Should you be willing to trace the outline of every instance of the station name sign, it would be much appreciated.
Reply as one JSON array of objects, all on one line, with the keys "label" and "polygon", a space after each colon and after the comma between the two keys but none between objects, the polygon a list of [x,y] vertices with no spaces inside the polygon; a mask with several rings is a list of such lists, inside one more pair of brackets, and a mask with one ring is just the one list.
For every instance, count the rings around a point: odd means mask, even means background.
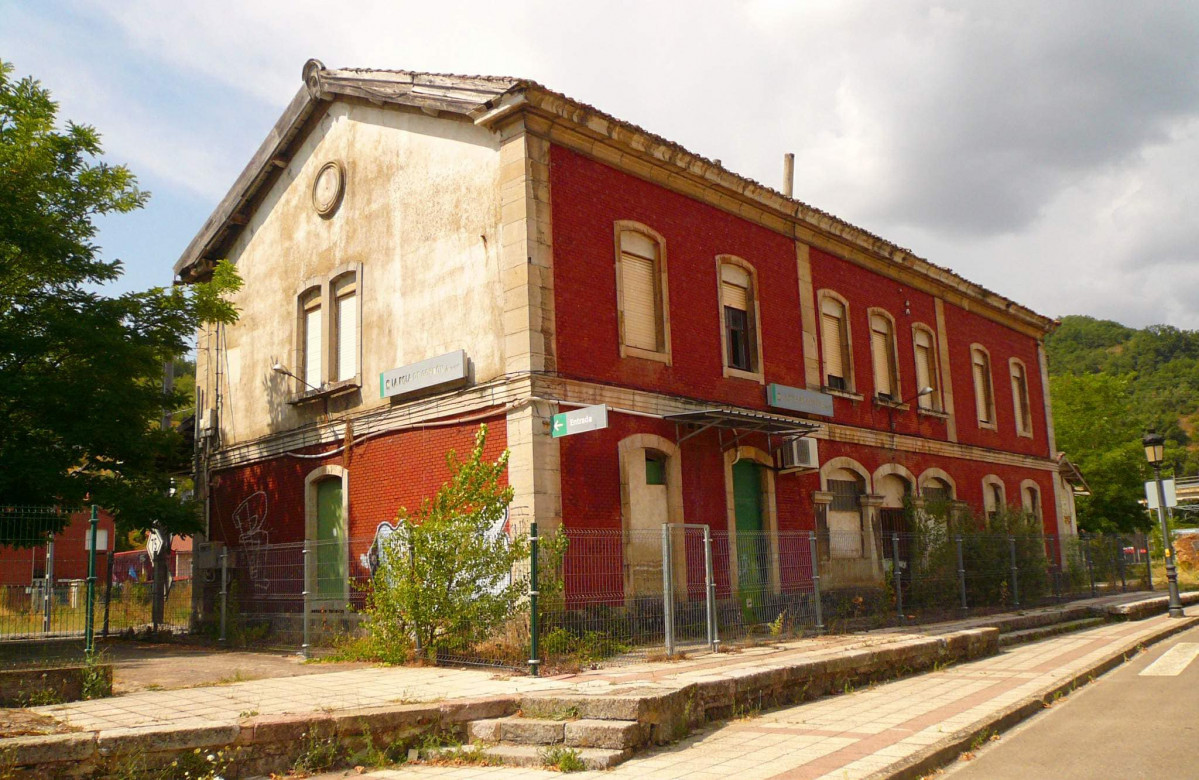
[{"label": "station name sign", "polygon": [[382,398],[406,395],[435,388],[440,389],[465,384],[468,377],[467,355],[463,349],[380,373],[380,394]]},{"label": "station name sign", "polygon": [[769,406],[805,413],[829,417],[833,416],[833,400],[830,395],[820,392],[772,383],[767,386],[767,402]]}]

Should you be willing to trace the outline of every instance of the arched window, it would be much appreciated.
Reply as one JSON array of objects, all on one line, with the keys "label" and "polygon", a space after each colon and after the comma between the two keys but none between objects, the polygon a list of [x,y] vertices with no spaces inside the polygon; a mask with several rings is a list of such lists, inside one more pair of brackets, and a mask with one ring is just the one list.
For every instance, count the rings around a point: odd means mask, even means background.
[{"label": "arched window", "polygon": [[721,313],[723,326],[722,337],[726,370],[726,375],[752,375],[746,378],[760,378],[761,366],[759,350],[755,280],[751,265],[738,258],[727,256],[718,259]]},{"label": "arched window", "polygon": [[617,284],[621,355],[669,361],[669,335],[668,298],[665,265],[665,241],[661,235],[644,225],[629,221],[618,221],[616,225],[617,273]]},{"label": "arched window", "polygon": [[1021,493],[1022,508],[1028,513],[1036,517],[1039,522],[1042,518],[1042,512],[1040,492],[1038,486],[1030,481],[1025,481],[1022,486]]},{"label": "arched window", "polygon": [[971,359],[976,405],[977,419],[980,427],[996,428],[995,411],[990,358],[988,351],[980,345],[976,344],[971,346]]},{"label": "arched window", "polygon": [[821,344],[825,387],[851,393],[854,387],[848,323],[848,308],[844,300],[828,291],[821,293]]},{"label": "arched window", "polygon": [[894,326],[891,318],[880,310],[872,310],[870,314],[871,350],[875,392],[877,398],[884,401],[901,401],[901,396],[897,366]]},{"label": "arched window", "polygon": [[1005,487],[1003,481],[995,475],[987,475],[982,482],[984,511],[989,519],[993,519],[1006,508]]},{"label": "arched window", "polygon": [[924,482],[921,494],[926,503],[946,503],[954,499],[953,487],[945,480],[939,477],[929,477]]},{"label": "arched window", "polygon": [[915,324],[913,328],[913,345],[916,374],[916,392],[928,386],[934,390],[931,394],[918,396],[917,403],[921,409],[939,411],[943,409],[939,378],[936,337],[932,330],[923,324]]},{"label": "arched window", "polygon": [[1029,399],[1027,372],[1023,362],[1016,358],[1010,358],[1009,363],[1014,413],[1016,429],[1018,435],[1030,437],[1033,435],[1031,414]]}]

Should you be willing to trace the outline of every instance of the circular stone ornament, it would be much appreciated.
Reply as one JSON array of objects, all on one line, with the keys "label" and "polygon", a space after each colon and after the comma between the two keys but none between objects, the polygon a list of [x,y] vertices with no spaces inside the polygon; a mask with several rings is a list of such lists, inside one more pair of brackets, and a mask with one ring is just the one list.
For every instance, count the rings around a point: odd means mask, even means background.
[{"label": "circular stone ornament", "polygon": [[313,205],[319,215],[326,218],[332,216],[337,210],[343,198],[345,187],[344,167],[340,161],[329,161],[322,166],[317,173],[314,180],[312,194]]}]

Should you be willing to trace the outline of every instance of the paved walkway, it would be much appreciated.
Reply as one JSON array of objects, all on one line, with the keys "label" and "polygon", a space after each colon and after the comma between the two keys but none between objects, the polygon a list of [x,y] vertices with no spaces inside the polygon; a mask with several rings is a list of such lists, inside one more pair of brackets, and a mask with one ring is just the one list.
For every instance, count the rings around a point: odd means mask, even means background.
[{"label": "paved walkway", "polygon": [[[1003,616],[990,616],[902,629],[887,629],[861,634],[817,637],[750,648],[735,653],[705,654],[678,661],[608,668],[550,678],[534,678],[491,671],[429,667],[379,667],[161,691],[143,691],[107,699],[85,701],[35,708],[40,712],[89,732],[120,728],[146,728],[174,724],[233,724],[247,717],[336,711],[399,703],[429,702],[554,691],[619,693],[623,689],[674,688],[716,676],[736,677],[747,672],[807,659],[838,656],[850,651],[922,640],[928,637],[993,623]],[[1114,604],[1143,600],[1149,593],[1131,593],[1069,604]],[[1043,610],[1028,610],[1023,615]]]},{"label": "paved walkway", "polygon": [[[1029,697],[1038,696],[1079,675],[1084,675],[1098,663],[1172,625],[1165,616],[1129,623],[1118,623],[1018,647],[994,657],[732,722],[647,754],[602,773],[580,773],[577,777],[704,780],[722,778],[788,780],[866,778],[916,755],[950,735],[987,720]],[[540,770],[472,766],[450,767],[415,765],[357,775],[354,770],[323,775],[324,780],[350,775],[372,780],[436,777],[448,780],[508,780],[516,778],[555,778],[561,774]]]}]

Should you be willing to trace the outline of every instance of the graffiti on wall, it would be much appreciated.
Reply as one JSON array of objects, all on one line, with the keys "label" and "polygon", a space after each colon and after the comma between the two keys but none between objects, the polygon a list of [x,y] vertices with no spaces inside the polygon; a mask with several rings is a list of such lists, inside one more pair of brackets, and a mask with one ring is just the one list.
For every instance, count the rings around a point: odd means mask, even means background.
[{"label": "graffiti on wall", "polygon": [[[376,528],[372,542],[367,551],[359,556],[359,562],[363,568],[368,569],[373,578],[383,564],[387,561],[389,555],[406,555],[409,549],[406,540],[398,538],[392,542],[391,537],[398,533],[397,525],[389,521],[382,521]],[[484,539],[493,544],[506,544],[508,540],[509,509],[505,508],[504,512],[484,533]],[[508,582],[502,582],[487,589],[495,592],[507,586]]]},{"label": "graffiti on wall", "polygon": [[265,547],[269,541],[269,533],[265,528],[269,504],[265,491],[257,491],[243,500],[234,511],[232,517],[238,536],[239,555],[246,572],[256,591],[262,593],[270,590],[270,580],[265,576],[266,560]]}]

